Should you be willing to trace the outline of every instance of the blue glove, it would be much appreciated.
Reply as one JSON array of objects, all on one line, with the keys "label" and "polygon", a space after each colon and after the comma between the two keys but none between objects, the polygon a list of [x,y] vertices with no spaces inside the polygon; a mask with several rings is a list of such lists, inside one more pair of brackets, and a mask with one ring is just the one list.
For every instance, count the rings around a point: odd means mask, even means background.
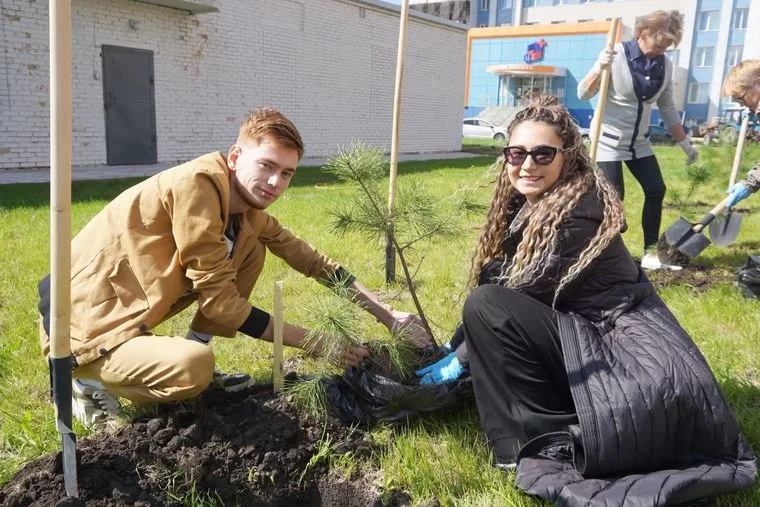
[{"label": "blue glove", "polygon": [[742,182],[736,183],[729,189],[727,193],[730,194],[730,199],[727,205],[728,209],[732,207],[742,200],[745,199],[751,195],[750,191]]},{"label": "blue glove", "polygon": [[465,371],[464,366],[459,361],[455,352],[450,352],[447,356],[435,363],[419,370],[415,372],[418,377],[422,377],[420,384],[437,384],[454,380],[461,376]]}]

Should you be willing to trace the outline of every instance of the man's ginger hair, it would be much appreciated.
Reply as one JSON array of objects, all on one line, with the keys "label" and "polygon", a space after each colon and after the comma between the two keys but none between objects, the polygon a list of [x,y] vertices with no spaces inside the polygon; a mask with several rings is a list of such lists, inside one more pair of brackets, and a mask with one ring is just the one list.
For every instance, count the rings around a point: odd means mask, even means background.
[{"label": "man's ginger hair", "polygon": [[723,95],[738,98],[743,96],[754,84],[755,80],[760,79],[760,59],[753,59],[740,62],[729,71],[725,79],[723,87]]},{"label": "man's ginger hair", "polygon": [[298,154],[299,160],[303,157],[304,147],[301,135],[293,123],[282,114],[273,108],[263,107],[251,112],[240,128],[237,143],[241,145],[252,143],[258,144],[265,141],[296,150]]},{"label": "man's ginger hair", "polygon": [[676,10],[666,11],[662,10],[658,10],[644,16],[637,21],[634,31],[634,37],[639,38],[643,32],[647,31],[654,39],[657,44],[663,43],[666,39],[670,41],[675,48],[681,43],[683,32],[683,24],[680,12]]}]

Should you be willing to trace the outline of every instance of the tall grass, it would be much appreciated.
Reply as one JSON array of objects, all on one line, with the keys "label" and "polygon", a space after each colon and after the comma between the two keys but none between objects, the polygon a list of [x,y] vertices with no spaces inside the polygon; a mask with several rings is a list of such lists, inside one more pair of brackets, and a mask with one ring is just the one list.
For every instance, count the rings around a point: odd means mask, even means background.
[{"label": "tall grass", "polygon": [[[54,427],[46,364],[38,347],[36,283],[48,271],[49,241],[48,185],[0,185],[0,485],[6,481],[28,460],[58,449],[60,442]],[[426,417],[402,427],[380,427],[373,430],[374,437],[386,446],[378,458],[382,468],[378,485],[385,490],[405,490],[417,505],[437,497],[441,505],[542,505],[537,501],[519,493],[512,485],[512,476],[492,469],[474,406],[456,412]],[[743,299],[731,283],[721,283],[704,290],[686,285],[668,286],[660,294],[703,351],[750,441],[760,450],[760,390],[760,302]],[[284,225],[342,264],[399,309],[414,310],[402,287],[384,286],[384,247],[351,234],[339,238],[329,232],[329,213],[353,195],[350,187],[314,168],[302,168],[288,192],[270,209]],[[447,341],[460,319],[470,255],[481,218],[476,216],[464,228],[461,241],[436,241],[413,252],[422,265],[417,276],[419,296],[439,342]],[[423,181],[434,194],[445,197],[464,185],[479,185],[477,197],[483,205],[490,200],[492,156],[473,159],[404,163],[399,168],[400,179],[412,176]],[[285,319],[298,324],[307,323],[309,302],[325,288],[289,269],[281,260],[271,256],[254,291],[251,303],[271,310],[274,280],[284,280]],[[247,371],[263,382],[271,380],[271,344],[242,337],[216,340],[212,343],[222,370]],[[747,210],[738,240],[727,248],[709,247],[694,263],[736,269],[750,253],[760,253],[760,199],[755,195],[740,205]],[[136,180],[76,182],[73,188],[73,230],[78,230],[109,200]],[[730,159],[725,166],[717,162],[706,182],[695,189],[691,200],[704,204],[665,207],[663,231],[684,212],[690,220],[698,218],[723,197],[730,169]],[[644,197],[634,179],[626,172],[626,213],[629,229],[623,239],[637,258],[644,248],[639,218]],[[657,147],[657,153],[669,189],[685,196],[689,183],[679,148]],[[716,505],[760,505],[760,487],[752,491],[716,500]],[[184,334],[192,314],[187,311],[161,326],[158,332]],[[361,324],[368,334],[388,332],[369,318]],[[86,431],[77,425],[80,436]]]}]

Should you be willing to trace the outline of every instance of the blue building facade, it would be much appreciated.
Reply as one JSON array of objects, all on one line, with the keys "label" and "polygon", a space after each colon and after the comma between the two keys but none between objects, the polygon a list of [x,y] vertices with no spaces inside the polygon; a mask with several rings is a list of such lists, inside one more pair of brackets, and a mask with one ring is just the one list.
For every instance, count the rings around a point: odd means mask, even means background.
[{"label": "blue building facade", "polygon": [[[559,97],[568,108],[581,126],[588,127],[597,100],[578,100],[576,91],[578,82],[586,75],[606,42],[609,22],[556,25],[539,25],[516,27],[502,27],[470,29],[465,106],[465,117],[475,116],[487,106],[518,106],[535,93],[550,93]],[[540,56],[535,51],[530,55],[530,49],[538,46],[543,50]]]},{"label": "blue building facade", "polygon": [[[527,45],[542,38],[546,41],[544,59],[539,64],[564,68],[564,81],[552,75],[551,90],[557,91],[582,125],[587,123],[588,112],[596,102],[577,101],[574,87],[587,71],[604,44],[604,34],[595,32],[590,26],[608,22],[614,17],[622,18],[624,38],[631,37],[637,20],[655,9],[680,10],[684,23],[683,39],[679,47],[669,52],[677,70],[674,79],[674,99],[687,127],[722,116],[725,110],[737,108],[738,104],[723,96],[721,88],[727,72],[743,59],[758,58],[760,31],[760,0],[663,0],[655,5],[650,0],[472,0],[473,17],[471,47],[470,73],[467,78],[468,96],[464,104],[474,111],[487,105],[510,103],[509,89],[504,92],[503,87],[519,88],[524,81],[516,81],[487,70],[497,64],[519,63]],[[654,108],[652,122],[659,122],[659,112]],[[587,25],[589,33],[582,33],[582,25]]]},{"label": "blue building facade", "polygon": [[751,0],[698,0],[697,11],[694,25],[685,106],[686,123],[699,123],[713,116],[718,115],[727,107],[737,106],[720,94],[720,85],[731,68],[742,60],[749,17]]}]

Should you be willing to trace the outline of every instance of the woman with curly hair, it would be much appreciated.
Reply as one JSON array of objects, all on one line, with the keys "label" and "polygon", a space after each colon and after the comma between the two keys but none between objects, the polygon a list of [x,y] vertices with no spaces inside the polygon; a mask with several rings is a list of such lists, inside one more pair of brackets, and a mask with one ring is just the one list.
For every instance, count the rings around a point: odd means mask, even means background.
[{"label": "woman with curly hair", "polygon": [[471,279],[474,289],[465,301],[461,333],[465,340],[445,359],[424,373],[423,383],[455,379],[465,369],[461,362],[467,356],[481,424],[498,465],[505,469],[518,468],[517,485],[528,492],[571,505],[656,505],[745,488],[755,482],[755,459],[700,352],[657,295],[620,238],[625,218],[616,192],[589,159],[576,126],[567,110],[553,97],[541,97],[518,113],[508,128],[509,139],[486,220],[476,246]]}]

